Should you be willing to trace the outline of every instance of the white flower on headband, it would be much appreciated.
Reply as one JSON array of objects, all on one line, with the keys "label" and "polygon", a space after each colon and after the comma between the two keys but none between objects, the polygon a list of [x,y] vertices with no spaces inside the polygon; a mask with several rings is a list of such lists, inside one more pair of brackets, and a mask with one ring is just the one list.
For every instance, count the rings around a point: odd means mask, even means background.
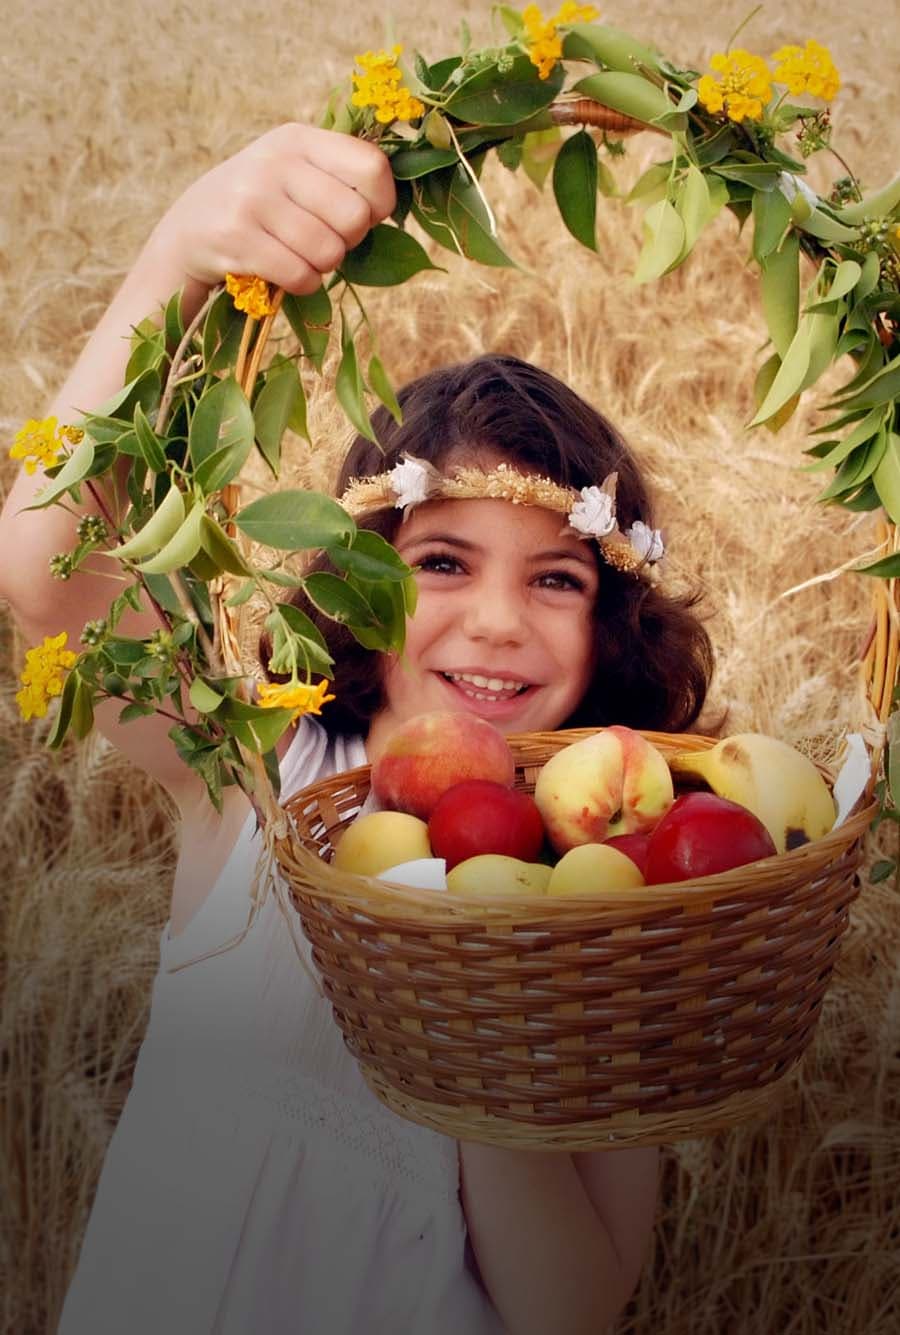
[{"label": "white flower on headband", "polygon": [[412,456],[406,455],[401,463],[395,465],[388,475],[390,487],[396,498],[394,503],[396,508],[404,509],[409,506],[414,506],[428,499],[435,486],[436,470],[429,464]]},{"label": "white flower on headband", "polygon": [[581,488],[581,499],[575,502],[569,511],[568,518],[570,526],[586,537],[601,538],[613,532],[617,527],[614,496],[597,486]]},{"label": "white flower on headband", "polygon": [[665,548],[660,530],[651,528],[639,519],[626,531],[626,535],[639,558],[649,563],[653,563],[661,559],[665,554]]}]

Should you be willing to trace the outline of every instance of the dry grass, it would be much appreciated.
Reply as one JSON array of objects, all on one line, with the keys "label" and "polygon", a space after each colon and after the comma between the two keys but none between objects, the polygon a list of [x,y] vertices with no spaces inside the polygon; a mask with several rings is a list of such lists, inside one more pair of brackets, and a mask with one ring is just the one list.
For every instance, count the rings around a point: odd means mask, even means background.
[{"label": "dry grass", "polygon": [[[854,661],[868,621],[866,586],[849,577],[779,600],[779,593],[871,546],[871,520],[815,507],[816,483],[798,469],[812,404],[778,437],[746,432],[752,376],[764,338],[752,274],[731,218],[719,220],[688,267],[653,288],[633,288],[625,278],[639,246],[639,219],[616,201],[603,204],[599,258],[592,258],[565,235],[550,205],[499,169],[490,176],[501,227],[522,270],[505,272],[455,264],[372,301],[385,359],[397,380],[488,348],[518,353],[562,375],[618,422],[649,464],[679,574],[704,583],[720,663],[711,708],[729,707],[731,727],[755,727],[796,741],[830,736],[862,716]],[[355,52],[383,42],[381,19],[344,0],[316,8],[274,1],[261,13],[226,0],[212,14],[178,3],[65,6],[40,0],[5,17],[3,79],[7,102],[0,166],[12,194],[0,224],[0,270],[7,290],[0,314],[0,424],[7,433],[43,407],[158,214],[193,176],[281,118],[312,116]],[[3,1157],[5,1327],[22,1335],[46,1330],[65,1290],[106,1142],[122,1103],[143,1025],[173,867],[174,837],[169,812],[154,786],[99,743],[52,756],[41,748],[45,731],[18,723],[12,698],[21,647],[0,622],[2,934],[5,959]],[[897,1183],[900,1173],[898,1068],[900,921],[895,887],[884,884],[863,890],[813,1048],[788,1097],[768,1124],[668,1149],[655,1256],[623,1327],[636,1335],[888,1335],[900,1326]],[[900,133],[882,104],[900,53],[892,0],[851,9],[841,0],[790,0],[762,11],[742,40],[766,50],[813,34],[830,45],[846,80],[835,114],[837,142],[871,186],[882,182],[895,162]],[[697,65],[724,43],[746,6],[649,0],[634,17],[620,2],[605,15]],[[402,0],[392,6],[397,35],[434,57],[452,48],[456,21],[465,14],[479,43],[489,39],[487,9]],[[298,459],[297,476],[324,486],[335,468],[346,435],[320,395],[314,415],[321,451]],[[635,141],[621,177],[631,180],[656,143]]]}]

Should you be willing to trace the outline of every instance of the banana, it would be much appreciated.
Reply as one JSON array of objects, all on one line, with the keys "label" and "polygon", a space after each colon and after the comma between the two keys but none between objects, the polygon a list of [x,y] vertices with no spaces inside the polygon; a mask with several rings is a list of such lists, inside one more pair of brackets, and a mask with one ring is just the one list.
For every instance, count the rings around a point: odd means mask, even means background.
[{"label": "banana", "polygon": [[706,751],[679,753],[667,759],[673,774],[699,776],[718,795],[741,804],[755,814],[767,828],[780,852],[788,851],[821,837],[833,827],[836,813],[835,803],[823,778],[813,763],[789,744],[762,734],[742,733],[728,737]]}]

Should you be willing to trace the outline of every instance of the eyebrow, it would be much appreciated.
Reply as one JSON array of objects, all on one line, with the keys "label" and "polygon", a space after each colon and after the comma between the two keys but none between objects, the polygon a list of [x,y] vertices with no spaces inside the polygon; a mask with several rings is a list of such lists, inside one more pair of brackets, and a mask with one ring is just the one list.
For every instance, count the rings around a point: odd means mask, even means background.
[{"label": "eyebrow", "polygon": [[[420,535],[407,545],[413,549],[432,543],[442,543],[465,551],[481,553],[484,549],[473,543],[450,534],[436,532]],[[569,549],[558,548],[546,550],[535,554],[527,559],[532,562],[548,560],[569,560],[594,569],[596,564],[591,557]]]}]

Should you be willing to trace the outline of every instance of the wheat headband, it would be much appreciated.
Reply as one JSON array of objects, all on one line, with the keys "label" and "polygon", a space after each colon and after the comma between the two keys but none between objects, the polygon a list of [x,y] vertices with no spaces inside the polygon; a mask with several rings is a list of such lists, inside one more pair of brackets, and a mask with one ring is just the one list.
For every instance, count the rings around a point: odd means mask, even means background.
[{"label": "wheat headband", "polygon": [[618,473],[610,472],[601,484],[574,490],[539,475],[522,473],[504,463],[490,470],[460,466],[450,475],[441,474],[431,463],[408,454],[390,470],[372,477],[352,479],[338,502],[354,518],[391,506],[402,509],[405,517],[418,504],[433,499],[503,499],[515,504],[540,506],[567,515],[569,531],[581,538],[595,540],[603,560],[612,567],[654,584],[660,579],[657,564],[666,553],[661,533],[639,520],[623,532],[617,523],[615,494]]}]

